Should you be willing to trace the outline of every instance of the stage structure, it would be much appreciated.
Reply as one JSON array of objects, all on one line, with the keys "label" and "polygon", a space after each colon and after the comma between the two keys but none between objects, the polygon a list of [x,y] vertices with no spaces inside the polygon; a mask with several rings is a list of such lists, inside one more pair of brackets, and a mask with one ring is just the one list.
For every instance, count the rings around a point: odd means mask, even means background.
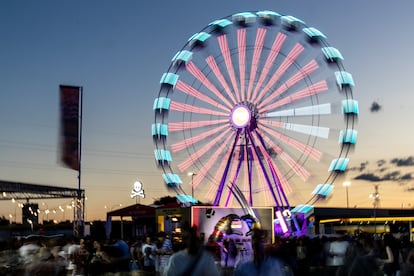
[{"label": "stage structure", "polygon": [[[24,200],[26,203],[22,205],[32,206],[33,201],[44,199],[72,198],[76,202],[79,198],[79,194],[81,200],[84,201],[85,197],[85,191],[71,188],[46,185],[33,184],[17,182],[5,181],[0,181],[0,200],[6,200],[15,201]],[[22,222],[25,223],[24,219],[22,217]],[[75,213],[73,219],[75,222]]]}]

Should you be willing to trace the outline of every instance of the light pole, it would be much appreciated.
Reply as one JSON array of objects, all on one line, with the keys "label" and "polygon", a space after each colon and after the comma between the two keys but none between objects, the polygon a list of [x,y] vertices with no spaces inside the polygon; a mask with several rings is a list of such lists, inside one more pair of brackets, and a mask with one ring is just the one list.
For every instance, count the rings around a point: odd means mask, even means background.
[{"label": "light pole", "polygon": [[193,180],[195,175],[196,175],[198,174],[194,172],[190,172],[189,171],[188,176],[191,176],[191,193],[193,199],[194,197],[194,185]]},{"label": "light pole", "polygon": [[349,208],[349,198],[348,189],[351,184],[351,182],[347,181],[343,183],[343,185],[346,189],[346,207]]},{"label": "light pole", "polygon": [[373,200],[374,216],[374,235],[376,236],[377,229],[376,228],[376,224],[377,208],[379,204],[380,199],[380,195],[378,189],[378,184],[374,185],[375,192],[370,194],[369,197]]}]

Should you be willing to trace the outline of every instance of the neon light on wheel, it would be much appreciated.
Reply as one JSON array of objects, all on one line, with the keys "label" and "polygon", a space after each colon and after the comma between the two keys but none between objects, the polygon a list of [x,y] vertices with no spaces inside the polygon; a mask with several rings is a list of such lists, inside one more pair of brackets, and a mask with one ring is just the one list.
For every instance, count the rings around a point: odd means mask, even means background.
[{"label": "neon light on wheel", "polygon": [[[160,89],[153,106],[155,117],[152,129],[155,146],[154,152],[157,163],[163,172],[163,180],[180,195],[186,195],[191,183],[201,201],[223,206],[238,205],[231,191],[232,186],[237,186],[250,206],[276,206],[282,213],[308,212],[309,205],[329,196],[337,176],[345,171],[349,162],[348,155],[350,149],[356,142],[357,133],[355,129],[356,117],[359,113],[358,102],[353,99],[352,90],[354,83],[352,75],[345,70],[342,63],[343,57],[339,50],[328,45],[325,34],[314,28],[309,27],[300,19],[270,11],[238,13],[212,22],[191,37],[184,46],[172,59],[169,68],[161,77]],[[196,173],[191,180],[184,176],[190,171]],[[291,204],[301,208],[290,210]]]},{"label": "neon light on wheel", "polygon": [[251,112],[249,108],[247,106],[243,105],[236,105],[233,109],[230,116],[231,124],[236,128],[237,128],[241,129],[245,127],[250,123],[251,119]]}]

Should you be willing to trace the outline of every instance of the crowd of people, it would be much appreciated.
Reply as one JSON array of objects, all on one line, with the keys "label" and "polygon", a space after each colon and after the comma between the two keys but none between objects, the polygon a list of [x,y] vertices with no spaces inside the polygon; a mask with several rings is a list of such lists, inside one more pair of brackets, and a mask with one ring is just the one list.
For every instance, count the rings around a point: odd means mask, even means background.
[{"label": "crowd of people", "polygon": [[226,254],[219,254],[227,249],[224,242],[220,248],[209,246],[200,239],[195,226],[184,224],[182,228],[182,243],[174,243],[163,231],[154,236],[149,236],[129,241],[124,241],[119,239],[102,241],[87,237],[80,239],[61,237],[50,237],[32,236],[1,243],[0,262],[1,266],[0,275],[111,275],[115,274],[178,275],[237,275],[285,275],[289,276],[304,275],[374,275],[401,276],[414,275],[414,244],[406,238],[397,239],[389,233],[381,237],[365,234],[353,236],[290,237],[286,238],[276,237],[272,243],[267,232],[259,229],[253,230],[251,238],[251,248],[253,252],[251,258],[242,258],[242,251],[235,252],[236,261],[230,270],[222,266]]}]

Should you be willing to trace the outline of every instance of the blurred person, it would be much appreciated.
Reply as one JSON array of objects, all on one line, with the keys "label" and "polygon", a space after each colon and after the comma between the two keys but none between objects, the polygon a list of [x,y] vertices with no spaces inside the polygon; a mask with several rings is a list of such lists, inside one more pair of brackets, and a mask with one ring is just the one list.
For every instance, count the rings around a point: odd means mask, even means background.
[{"label": "blurred person", "polygon": [[348,276],[382,276],[386,275],[382,272],[380,265],[379,267],[378,262],[376,258],[370,255],[365,255],[361,256],[357,256],[354,260],[350,266],[348,270]]},{"label": "blurred person", "polygon": [[19,249],[19,254],[21,261],[23,265],[33,262],[41,247],[38,238],[33,236],[28,236],[25,240],[23,244]]},{"label": "blurred person", "polygon": [[131,261],[130,262],[130,271],[135,271],[144,269],[143,268],[143,260],[144,256],[142,252],[142,247],[143,243],[141,238],[140,238],[135,241],[136,242],[131,243],[130,248]]},{"label": "blurred person", "polygon": [[111,258],[112,270],[115,272],[128,272],[129,270],[129,266],[131,258],[129,245],[122,239],[112,239],[112,244],[108,245],[106,248],[109,250]]},{"label": "blurred person", "polygon": [[213,256],[217,264],[218,263],[219,263],[221,259],[221,248],[220,244],[215,241],[215,239],[214,235],[210,235],[210,238],[209,236],[206,246],[205,244],[205,249],[210,252]]},{"label": "blurred person", "polygon": [[157,248],[155,244],[152,241],[152,239],[150,235],[146,236],[144,244],[142,245],[143,263],[143,267],[144,271],[151,271],[151,272],[155,271],[155,267],[156,255]]},{"label": "blurred person", "polygon": [[45,246],[41,247],[34,261],[26,266],[24,275],[31,276],[37,276],[54,275],[58,276],[63,275],[67,275],[65,267],[64,258],[59,255],[60,247],[56,246],[50,249],[50,248]]},{"label": "blurred person", "polygon": [[388,233],[384,235],[383,240],[383,244],[381,258],[380,260],[383,264],[383,269],[384,273],[388,276],[394,276],[399,269],[399,256],[400,252],[397,244],[395,239],[392,234]]},{"label": "blurred person", "polygon": [[94,251],[91,258],[88,269],[88,273],[91,275],[100,275],[110,271],[110,268],[111,260],[108,254],[102,248],[102,246],[100,242],[95,240],[93,243],[93,247]]},{"label": "blurred person", "polygon": [[305,244],[305,237],[299,237],[296,241],[295,253],[296,261],[296,266],[298,274],[303,275],[305,275],[307,270],[309,266],[308,261],[308,251],[307,244]]},{"label": "blurred person", "polygon": [[195,226],[191,227],[188,223],[184,223],[182,227],[182,236],[185,249],[179,251],[175,253],[170,257],[162,275],[167,276],[182,276],[186,275],[209,276],[216,276],[220,275],[214,258],[209,251],[205,250],[202,246],[201,241],[197,232],[197,228]]},{"label": "blurred person", "polygon": [[163,274],[164,269],[167,264],[170,257],[173,252],[172,242],[171,241],[165,232],[161,231],[162,232],[159,232],[157,236],[158,236],[159,249],[157,249],[158,258],[156,259],[156,263],[155,268],[156,266],[156,272]]},{"label": "blurred person", "polygon": [[333,274],[337,272],[344,265],[345,259],[346,254],[349,243],[345,238],[345,236],[341,236],[336,238],[330,242],[329,249],[328,253],[330,258],[330,262],[328,266],[327,265],[327,270],[329,274]]},{"label": "blurred person", "polygon": [[411,249],[408,253],[408,254],[405,261],[402,264],[401,262],[400,272],[400,276],[410,276],[414,275],[414,249]]},{"label": "blurred person", "polygon": [[84,239],[80,239],[79,243],[79,247],[77,247],[71,256],[72,263],[74,264],[74,269],[73,267],[72,275],[87,275],[87,269],[89,261],[90,252],[87,250],[86,246],[86,242]]},{"label": "blurred person", "polygon": [[242,263],[239,263],[236,267],[234,271],[234,276],[265,276],[269,275],[288,276],[293,276],[293,273],[289,266],[288,266],[280,259],[276,257],[272,254],[265,254],[265,247],[267,252],[277,252],[279,249],[274,249],[266,248],[267,232],[261,229],[253,228],[252,235],[252,239],[253,259]]},{"label": "blurred person", "polygon": [[72,275],[75,268],[75,265],[73,261],[73,258],[76,251],[79,247],[80,246],[79,243],[76,242],[76,238],[74,237],[70,237],[67,241],[67,242],[63,247],[64,255],[66,258],[67,265],[66,270],[68,271],[68,275]]}]

